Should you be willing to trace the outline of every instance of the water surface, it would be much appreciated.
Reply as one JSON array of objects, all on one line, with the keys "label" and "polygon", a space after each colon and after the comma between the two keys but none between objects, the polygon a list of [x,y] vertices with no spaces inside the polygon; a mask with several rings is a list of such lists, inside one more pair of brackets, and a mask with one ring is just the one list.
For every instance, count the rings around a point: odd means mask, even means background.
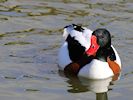
[{"label": "water surface", "polygon": [[[80,1],[74,0],[0,0],[0,99],[5,100],[62,100],[96,100],[96,96],[98,99],[104,95],[104,98],[110,100],[132,100],[133,86],[133,71],[132,67],[133,51],[133,16],[133,0],[78,0]],[[107,28],[111,32],[112,38],[112,43],[115,47],[119,53],[122,61],[122,70],[121,79],[109,87],[109,91],[106,93],[97,95],[93,92],[88,89],[83,85],[75,83],[80,81],[73,81],[65,77],[58,72],[57,55],[59,48],[63,42],[62,33],[63,27],[71,23],[80,24],[94,30],[97,28]],[[105,97],[108,96],[108,98]]]}]

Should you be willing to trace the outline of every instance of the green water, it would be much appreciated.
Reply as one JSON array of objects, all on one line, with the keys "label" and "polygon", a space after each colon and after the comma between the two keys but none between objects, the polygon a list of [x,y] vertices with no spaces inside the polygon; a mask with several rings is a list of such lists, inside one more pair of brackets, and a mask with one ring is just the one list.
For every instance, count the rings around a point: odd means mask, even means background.
[{"label": "green water", "polygon": [[[0,99],[3,100],[103,100],[103,98],[106,100],[132,100],[133,88],[133,66],[132,62],[133,58],[133,9],[133,0],[0,0]],[[57,55],[59,48],[63,42],[62,33],[63,27],[71,23],[80,24],[84,25],[92,30],[102,27],[107,28],[111,32],[112,38],[112,43],[119,53],[122,61],[122,72],[120,80],[116,81],[113,85],[110,86],[108,92],[96,94],[90,90],[86,86],[76,83],[65,77],[58,72],[57,59]]]}]

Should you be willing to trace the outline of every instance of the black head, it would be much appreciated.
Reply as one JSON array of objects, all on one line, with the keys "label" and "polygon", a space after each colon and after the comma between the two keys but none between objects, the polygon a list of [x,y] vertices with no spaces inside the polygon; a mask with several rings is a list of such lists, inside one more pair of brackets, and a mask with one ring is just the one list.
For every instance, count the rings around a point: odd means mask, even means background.
[{"label": "black head", "polygon": [[101,48],[106,47],[110,47],[111,45],[111,36],[109,31],[103,28],[98,28],[100,29],[97,29],[91,34],[94,35],[97,37],[97,42],[100,46]]},{"label": "black head", "polygon": [[96,30],[91,34],[94,35],[97,37],[97,42],[100,46],[99,50],[97,52],[97,56],[96,54],[97,59],[105,59],[103,60],[107,61],[107,57],[109,57],[112,61],[116,60],[115,52],[114,51],[112,47],[111,46],[111,36],[109,31],[103,28],[101,28]]}]

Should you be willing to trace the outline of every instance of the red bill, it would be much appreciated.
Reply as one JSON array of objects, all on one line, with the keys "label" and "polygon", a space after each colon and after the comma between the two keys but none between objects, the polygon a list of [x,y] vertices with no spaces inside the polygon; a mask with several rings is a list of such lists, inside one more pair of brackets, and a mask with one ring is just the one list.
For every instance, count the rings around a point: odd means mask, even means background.
[{"label": "red bill", "polygon": [[90,56],[93,55],[95,55],[100,46],[97,44],[97,37],[93,35],[91,37],[91,44],[90,48],[86,51],[86,54]]}]

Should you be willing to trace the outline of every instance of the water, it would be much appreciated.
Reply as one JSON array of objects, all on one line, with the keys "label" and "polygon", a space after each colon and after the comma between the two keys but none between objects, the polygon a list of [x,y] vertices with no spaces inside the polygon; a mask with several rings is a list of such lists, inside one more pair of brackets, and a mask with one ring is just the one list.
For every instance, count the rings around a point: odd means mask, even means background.
[{"label": "water", "polygon": [[[133,51],[133,16],[133,0],[78,0],[80,1],[74,0],[0,0],[0,99],[3,100],[67,100],[103,100],[103,98],[106,100],[132,100],[133,86],[133,71],[132,67]],[[114,85],[109,86],[109,91],[107,92],[96,94],[90,90],[86,86],[82,85],[79,80],[72,81],[71,79],[65,77],[60,73],[58,72],[57,59],[57,55],[59,48],[63,42],[62,33],[63,27],[72,23],[81,24],[93,30],[102,27],[107,28],[111,32],[113,41],[111,42],[115,47],[119,53],[122,61],[122,70],[121,79],[115,82]]]}]

